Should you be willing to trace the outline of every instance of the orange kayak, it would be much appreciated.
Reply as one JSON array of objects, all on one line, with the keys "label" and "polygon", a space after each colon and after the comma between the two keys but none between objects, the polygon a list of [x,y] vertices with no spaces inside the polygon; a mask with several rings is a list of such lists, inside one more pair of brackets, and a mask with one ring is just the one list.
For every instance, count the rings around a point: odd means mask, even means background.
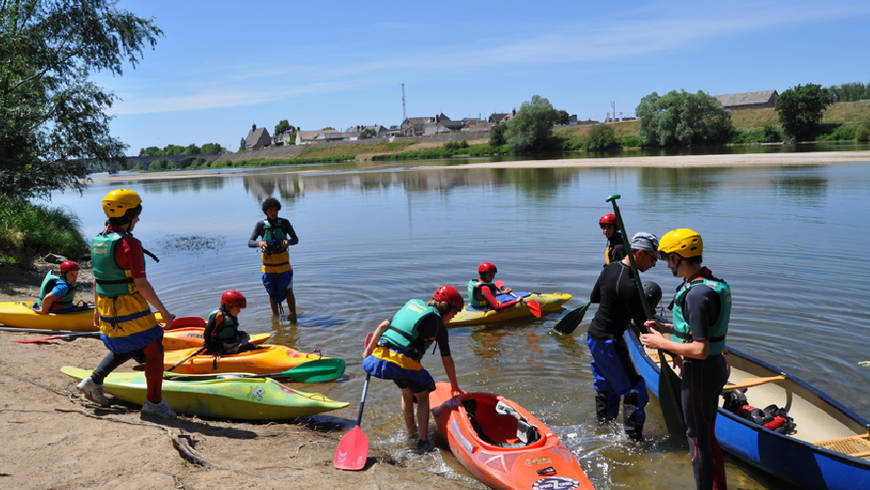
[{"label": "orange kayak", "polygon": [[451,396],[449,383],[440,382],[429,396],[430,406],[437,424],[438,430],[447,441],[451,451],[464,466],[486,485],[499,489],[590,489],[594,488],[569,449],[563,445],[551,429],[513,401],[492,393],[471,393],[463,392],[455,397]]},{"label": "orange kayak", "polygon": [[[185,349],[203,346],[203,336],[204,328],[196,327],[189,327],[185,328],[177,328],[165,331],[163,337],[163,345],[165,350],[170,350]],[[272,335],[268,333],[252,334],[251,333],[249,343],[254,344],[261,344],[268,340]]]},{"label": "orange kayak", "polygon": [[285,346],[265,344],[258,349],[234,354],[217,356],[202,354],[185,359],[201,349],[194,348],[166,351],[164,355],[164,369],[168,369],[180,361],[185,360],[174,369],[173,372],[187,374],[240,373],[267,374],[287,371],[305,362],[325,358],[318,353],[305,353]]}]

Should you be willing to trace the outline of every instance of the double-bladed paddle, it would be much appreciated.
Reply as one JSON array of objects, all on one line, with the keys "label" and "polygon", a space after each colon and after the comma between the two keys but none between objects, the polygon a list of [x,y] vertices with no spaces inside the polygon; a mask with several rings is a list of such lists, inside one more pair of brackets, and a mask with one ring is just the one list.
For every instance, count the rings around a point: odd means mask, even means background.
[{"label": "double-bladed paddle", "polygon": [[[56,334],[47,337],[32,339],[13,339],[12,342],[21,343],[42,343],[54,340],[62,340],[68,342],[81,338],[100,338],[100,332],[73,332],[69,333]],[[174,319],[171,325],[163,329],[168,330],[193,327],[202,328],[206,326],[205,321],[200,317],[179,317]],[[45,331],[46,334],[52,331]]]},{"label": "double-bladed paddle", "polygon": [[570,311],[553,327],[553,330],[561,334],[570,334],[580,325],[586,312],[591,305],[591,301],[589,301],[580,307]]},{"label": "double-bladed paddle", "polygon": [[289,370],[283,372],[266,374],[232,373],[194,375],[175,375],[165,376],[166,380],[181,381],[202,381],[216,379],[227,379],[272,378],[289,378],[295,381],[306,383],[310,383],[330,381],[342,375],[345,369],[345,360],[336,358],[320,359],[305,362]]},{"label": "double-bladed paddle", "polygon": [[[361,470],[365,465],[368,452],[368,440],[366,435],[362,431],[360,427],[367,390],[368,385],[371,375],[367,373],[362,393],[356,425],[352,430],[343,436],[336,450],[334,458],[334,466],[339,469],[350,470]],[[365,341],[365,348],[367,348],[372,339],[373,335],[371,332],[367,334]]]},{"label": "double-bladed paddle", "polygon": [[[669,432],[674,439],[678,441],[685,437],[685,428],[681,403],[680,379],[673,371],[664,355],[662,350],[658,350],[660,370],[658,393],[661,409]],[[634,282],[647,320],[653,319],[652,311],[647,303],[639,273],[630,246],[627,233],[616,200],[622,197],[618,194],[614,194],[605,199],[612,205],[622,237],[624,248],[627,254],[634,277]]]},{"label": "double-bladed paddle", "polygon": [[[542,318],[542,308],[540,304],[537,300],[527,300],[511,292],[510,295],[520,300],[519,302],[526,304],[531,314],[537,318]],[[501,290],[505,284],[504,281],[499,280],[495,282],[495,286]]]}]

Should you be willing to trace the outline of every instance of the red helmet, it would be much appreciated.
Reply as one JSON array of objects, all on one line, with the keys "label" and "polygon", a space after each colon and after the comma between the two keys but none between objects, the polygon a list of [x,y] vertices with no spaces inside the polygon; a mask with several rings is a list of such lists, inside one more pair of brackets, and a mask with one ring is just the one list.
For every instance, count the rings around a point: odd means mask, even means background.
[{"label": "red helmet", "polygon": [[246,299],[240,292],[231,289],[224,292],[221,297],[221,306],[227,307],[230,306],[237,306],[240,308],[246,308]]},{"label": "red helmet", "polygon": [[599,220],[599,224],[615,224],[616,222],[616,218],[615,214],[611,213],[610,213],[603,215]]},{"label": "red helmet", "polygon": [[497,268],[494,264],[487,262],[485,262],[480,264],[478,271],[479,271],[479,274],[483,274],[485,272],[491,272],[495,273],[497,272]]},{"label": "red helmet", "polygon": [[68,260],[60,263],[60,270],[61,274],[65,274],[69,271],[78,271],[80,268],[79,264],[74,261]]},{"label": "red helmet", "polygon": [[453,286],[447,285],[441,285],[436,291],[433,296],[433,299],[437,301],[447,301],[455,310],[461,310],[464,305],[464,301],[459,293]]}]

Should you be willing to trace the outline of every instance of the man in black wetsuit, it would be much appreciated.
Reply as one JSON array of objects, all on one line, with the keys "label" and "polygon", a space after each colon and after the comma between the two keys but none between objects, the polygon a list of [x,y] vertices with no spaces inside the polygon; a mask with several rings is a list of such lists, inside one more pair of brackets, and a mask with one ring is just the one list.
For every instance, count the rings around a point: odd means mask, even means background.
[{"label": "man in black wetsuit", "polygon": [[[644,380],[635,370],[622,335],[632,320],[638,325],[644,324],[645,316],[630,264],[630,260],[627,255],[621,260],[605,266],[600,275],[591,295],[591,301],[600,304],[587,333],[587,343],[593,358],[591,365],[596,393],[596,412],[599,423],[604,423],[615,419],[619,410],[619,400],[623,398],[623,415],[626,434],[635,441],[641,439],[645,415],[644,407],[649,400]],[[656,265],[658,241],[654,235],[641,232],[633,236],[630,247],[639,271],[645,271]]]},{"label": "man in black wetsuit", "polygon": [[[726,488],[726,481],[722,453],[715,436],[715,425],[719,396],[727,379],[727,363],[722,355],[731,311],[731,289],[725,281],[714,276],[708,268],[701,265],[703,244],[700,234],[690,229],[683,228],[670,231],[663,236],[659,248],[662,257],[675,276],[683,278],[684,282],[678,287],[674,300],[673,325],[653,319],[644,323],[649,333],[643,334],[640,339],[644,346],[674,353],[675,363],[681,362],[681,402],[697,489]],[[661,332],[674,332],[673,340],[665,339]]]}]

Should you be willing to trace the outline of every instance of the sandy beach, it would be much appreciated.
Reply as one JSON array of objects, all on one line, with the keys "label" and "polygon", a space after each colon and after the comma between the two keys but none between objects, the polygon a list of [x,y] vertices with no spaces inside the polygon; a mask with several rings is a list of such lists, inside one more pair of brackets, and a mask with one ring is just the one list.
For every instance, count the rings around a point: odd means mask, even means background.
[{"label": "sandy beach", "polygon": [[[228,422],[181,416],[175,421],[163,424],[140,418],[139,407],[117,401],[105,409],[85,400],[75,388],[74,381],[58,371],[64,364],[93,369],[107,351],[99,340],[84,339],[68,342],[58,340],[43,344],[19,344],[10,340],[43,337],[47,334],[0,332],[0,389],[4,395],[0,404],[0,427],[4,436],[0,458],[0,482],[4,488],[135,488],[139,489],[254,488],[292,488],[305,485],[326,488],[394,489],[432,487],[447,489],[469,487],[422,469],[409,468],[386,451],[370,448],[365,470],[352,472],[334,469],[332,461],[339,441],[349,427],[343,428],[335,423],[305,421],[262,423]],[[6,265],[0,266],[0,301],[33,300],[44,272],[45,264],[30,272]],[[80,281],[85,292],[92,275],[84,269]],[[360,393],[348,392],[345,398],[355,407]],[[117,371],[129,371],[134,363],[128,362]],[[76,299],[93,300],[80,292]]]}]

